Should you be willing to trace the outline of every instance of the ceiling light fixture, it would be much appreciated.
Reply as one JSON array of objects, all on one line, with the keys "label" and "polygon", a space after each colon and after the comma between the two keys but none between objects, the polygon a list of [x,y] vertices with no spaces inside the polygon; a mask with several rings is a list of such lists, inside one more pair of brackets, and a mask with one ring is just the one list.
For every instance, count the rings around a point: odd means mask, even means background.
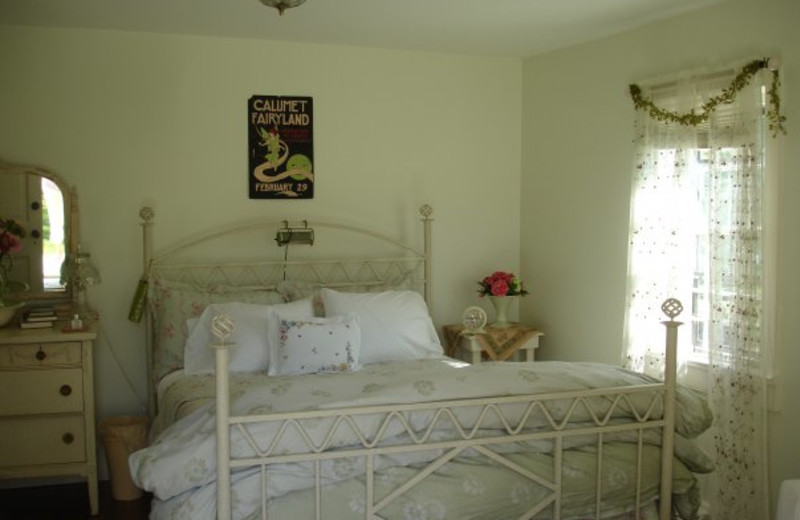
[{"label": "ceiling light fixture", "polygon": [[289,8],[293,8],[302,4],[307,0],[260,0],[261,3],[267,6],[272,7],[278,10],[281,16],[285,10]]}]

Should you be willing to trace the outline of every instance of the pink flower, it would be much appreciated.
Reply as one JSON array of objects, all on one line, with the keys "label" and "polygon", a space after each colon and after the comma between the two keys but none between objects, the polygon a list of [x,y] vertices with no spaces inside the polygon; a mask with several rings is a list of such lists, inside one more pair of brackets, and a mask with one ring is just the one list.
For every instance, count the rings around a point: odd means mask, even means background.
[{"label": "pink flower", "polygon": [[512,279],[514,275],[510,273],[499,271],[495,272],[492,276],[496,281],[500,281],[500,280],[508,282]]},{"label": "pink flower", "polygon": [[496,271],[479,282],[480,288],[478,292],[480,296],[496,296],[500,297],[507,296],[525,296],[529,292],[524,289],[522,281],[512,273],[501,271]]},{"label": "pink flower", "polygon": [[22,249],[22,243],[21,239],[25,236],[25,231],[19,223],[12,219],[4,219],[0,218],[0,258],[7,254],[14,253],[19,253]]},{"label": "pink flower", "polygon": [[496,279],[491,285],[490,289],[491,295],[496,296],[504,296],[508,293],[509,289],[508,283],[502,279]]},{"label": "pink flower", "polygon": [[4,254],[9,253],[19,253],[22,248],[22,243],[20,237],[17,236],[8,232],[3,232],[0,235],[0,253]]}]

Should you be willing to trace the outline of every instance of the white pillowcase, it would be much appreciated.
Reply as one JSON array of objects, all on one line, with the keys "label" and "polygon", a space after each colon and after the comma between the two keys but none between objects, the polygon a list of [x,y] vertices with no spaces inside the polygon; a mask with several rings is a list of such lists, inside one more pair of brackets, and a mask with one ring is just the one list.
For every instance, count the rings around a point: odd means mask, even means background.
[{"label": "white pillowcase", "polygon": [[230,315],[234,322],[234,329],[227,341],[236,345],[230,347],[229,371],[254,372],[267,370],[269,363],[268,334],[268,312],[274,308],[287,315],[306,316],[313,316],[312,300],[308,298],[285,304],[267,305],[232,302],[208,305],[193,325],[187,319],[187,325],[189,332],[184,351],[184,372],[189,373],[202,373],[213,372],[215,367],[215,356],[211,345],[216,339],[211,332],[211,322],[214,316],[224,314]]},{"label": "white pillowcase", "polygon": [[288,316],[271,309],[269,313],[270,342],[270,354],[269,375],[309,374],[328,372],[344,372],[355,371],[360,367],[358,363],[361,335],[357,316],[351,315],[328,318]]},{"label": "white pillowcase", "polygon": [[420,294],[414,291],[388,291],[377,293],[348,293],[322,288],[321,293],[325,311],[327,316],[338,316],[352,313],[359,317],[361,332],[361,347],[359,359],[361,364],[389,361],[441,357],[444,353],[424,300]]}]

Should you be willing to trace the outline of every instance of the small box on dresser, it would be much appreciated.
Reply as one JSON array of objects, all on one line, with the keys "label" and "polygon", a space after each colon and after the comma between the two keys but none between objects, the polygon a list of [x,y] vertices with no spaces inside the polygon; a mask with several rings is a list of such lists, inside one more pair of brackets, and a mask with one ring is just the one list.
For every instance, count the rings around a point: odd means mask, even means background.
[{"label": "small box on dresser", "polygon": [[98,514],[98,497],[92,351],[96,334],[91,328],[84,331],[64,332],[62,322],[56,322],[53,327],[40,329],[23,329],[13,326],[0,329],[0,479],[74,475],[87,479],[89,504],[92,515]]}]

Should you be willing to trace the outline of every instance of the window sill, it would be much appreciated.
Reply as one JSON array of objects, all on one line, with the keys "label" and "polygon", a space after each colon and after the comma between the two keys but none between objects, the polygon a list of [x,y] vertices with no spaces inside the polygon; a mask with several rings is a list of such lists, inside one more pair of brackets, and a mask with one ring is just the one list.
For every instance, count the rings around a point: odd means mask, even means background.
[{"label": "window sill", "polygon": [[[710,386],[710,376],[709,365],[707,361],[700,359],[690,359],[681,366],[678,377],[680,383],[692,389],[707,393]],[[767,410],[770,412],[780,412],[782,408],[779,401],[778,383],[775,377],[767,378],[766,384],[767,400]]]},{"label": "window sill", "polygon": [[698,360],[690,360],[682,365],[679,375],[679,380],[686,386],[703,392],[707,392],[709,385],[709,367],[707,362]]}]

